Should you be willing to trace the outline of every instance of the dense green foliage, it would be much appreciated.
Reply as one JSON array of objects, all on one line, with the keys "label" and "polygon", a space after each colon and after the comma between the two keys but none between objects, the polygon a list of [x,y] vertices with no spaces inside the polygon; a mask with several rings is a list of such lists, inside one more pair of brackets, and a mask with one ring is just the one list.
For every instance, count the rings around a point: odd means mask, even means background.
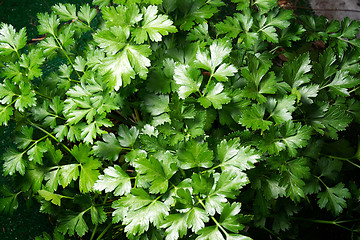
[{"label": "dense green foliage", "polygon": [[[0,124],[6,125],[13,121],[16,125],[12,146],[3,155],[4,174],[13,176],[19,189],[14,193],[5,187],[1,189],[0,211],[12,213],[17,207],[17,197],[35,197],[41,204],[40,211],[51,215],[58,222],[54,235],[46,233],[36,239],[108,239],[115,238],[142,239],[194,239],[203,240],[264,238],[264,231],[278,238],[302,238],[306,222],[329,224],[346,230],[346,236],[356,237],[360,229],[360,197],[358,135],[360,116],[360,104],[358,100],[360,43],[356,37],[360,23],[346,19],[341,22],[310,16],[295,17],[291,11],[280,9],[276,0],[223,0],[93,0],[94,6],[84,5],[77,9],[75,5],[59,4],[52,7],[53,12],[38,14],[38,31],[45,39],[35,43],[28,43],[25,29],[16,30],[9,24],[0,25]],[[43,74],[46,66],[55,66],[51,73]]]}]

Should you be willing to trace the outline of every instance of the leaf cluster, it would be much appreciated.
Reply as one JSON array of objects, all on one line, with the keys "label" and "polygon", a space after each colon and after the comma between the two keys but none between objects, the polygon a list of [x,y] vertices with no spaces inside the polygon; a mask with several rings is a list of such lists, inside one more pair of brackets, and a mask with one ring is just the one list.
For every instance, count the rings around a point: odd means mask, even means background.
[{"label": "leaf cluster", "polygon": [[[20,181],[15,193],[5,187],[1,189],[0,212],[14,212],[19,196],[36,198],[41,204],[41,212],[53,215],[57,220],[54,239],[82,237],[91,240],[96,238],[224,240],[257,238],[264,231],[286,238],[292,234],[291,228],[301,228],[300,219],[314,220],[301,217],[310,209],[346,220],[334,223],[354,232],[360,225],[355,221],[345,219],[358,215],[359,185],[354,175],[359,169],[359,152],[356,131],[360,123],[359,82],[359,40],[355,38],[360,24],[347,18],[341,22],[310,16],[295,17],[292,11],[281,9],[275,0],[223,0],[94,0],[92,5],[58,4],[52,7],[52,13],[38,13],[38,32],[45,35],[44,39],[36,43],[27,44],[26,29],[16,30],[6,22],[0,25],[0,124],[7,126],[10,122],[16,124],[12,146],[2,155],[4,175],[16,176]],[[52,239],[47,232],[36,239]],[[54,71],[46,72],[46,67],[56,64]]]}]

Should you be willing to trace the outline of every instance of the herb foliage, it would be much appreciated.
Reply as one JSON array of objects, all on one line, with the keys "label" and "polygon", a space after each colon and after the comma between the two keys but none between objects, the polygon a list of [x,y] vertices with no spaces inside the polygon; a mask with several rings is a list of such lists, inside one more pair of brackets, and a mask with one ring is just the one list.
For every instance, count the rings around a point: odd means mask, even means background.
[{"label": "herb foliage", "polygon": [[[0,28],[0,104],[0,124],[17,123],[12,146],[3,155],[4,174],[14,176],[20,182],[16,193],[2,187],[0,211],[13,213],[19,196],[36,198],[41,204],[41,212],[53,215],[58,222],[53,237],[46,233],[35,239],[63,239],[78,236],[88,239],[100,239],[111,236],[132,239],[249,239],[257,237],[256,229],[263,229],[279,238],[295,237],[289,229],[296,228],[299,221],[320,221],[302,216],[311,209],[333,216],[334,221],[323,221],[346,229],[353,235],[359,231],[359,192],[358,172],[360,156],[357,140],[347,129],[358,129],[360,106],[358,99],[360,43],[356,37],[360,23],[346,19],[340,22],[313,16],[295,17],[291,11],[279,8],[275,0],[242,1],[200,0],[93,0],[94,6],[84,5],[78,9],[73,4],[59,4],[52,7],[52,13],[38,13],[38,31],[45,38],[35,44],[27,44],[26,29],[16,30],[10,25],[3,23]],[[44,70],[50,64],[58,64],[53,72],[45,75]],[[224,10],[231,12],[223,17]]]}]

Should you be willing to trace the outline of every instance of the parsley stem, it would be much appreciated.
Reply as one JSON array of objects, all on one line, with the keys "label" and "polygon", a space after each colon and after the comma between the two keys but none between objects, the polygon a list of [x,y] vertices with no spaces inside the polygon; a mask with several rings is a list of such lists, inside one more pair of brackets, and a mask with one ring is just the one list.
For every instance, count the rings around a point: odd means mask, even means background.
[{"label": "parsley stem", "polygon": [[41,93],[37,91],[34,91],[34,93],[42,97],[47,99],[51,100],[54,99]]},{"label": "parsley stem", "polygon": [[335,221],[323,220],[313,219],[309,219],[298,217],[294,217],[294,219],[302,221],[310,222],[315,223],[327,224],[334,225],[336,226],[352,232],[356,232],[358,230],[354,230],[346,227],[342,225],[341,224],[341,223],[356,222],[360,221],[360,219],[350,220],[339,221],[333,220]]},{"label": "parsley stem", "polygon": [[357,86],[357,87],[353,89],[350,91],[349,90],[349,94],[350,94],[355,91],[359,89],[360,87],[360,86]]},{"label": "parsley stem", "polygon": [[73,156],[71,151],[67,146],[60,142],[57,138],[47,131],[36,124],[32,122],[29,120],[27,120],[31,125],[40,130],[46,134],[50,137],[54,139],[57,142],[63,146],[66,151],[67,151]]},{"label": "parsley stem", "polygon": [[75,72],[77,75],[80,80],[81,78],[81,77],[75,68],[73,63],[63,47],[63,46],[59,40],[58,40],[57,36],[53,34],[54,38],[62,51],[63,52],[65,56],[68,60],[70,64],[75,71]]},{"label": "parsley stem", "polygon": [[[227,236],[230,235],[227,232],[216,219],[214,216],[212,216],[210,217],[220,230]],[[196,196],[198,201],[203,208],[206,209],[206,207],[202,200],[199,196]]]},{"label": "parsley stem", "polygon": [[34,142],[31,146],[26,149],[25,152],[29,150],[39,142],[48,137],[46,134],[45,136],[44,136],[41,138],[37,140],[33,140]]},{"label": "parsley stem", "polygon": [[213,75],[214,74],[211,74],[205,89],[203,93],[202,92],[202,96],[205,96],[206,93],[212,79]]},{"label": "parsley stem", "polygon": [[360,168],[360,165],[357,164],[349,160],[351,159],[347,158],[340,157],[329,155],[324,155],[327,157],[339,160],[345,161],[349,163],[358,168]]},{"label": "parsley stem", "polygon": [[96,224],[93,230],[90,240],[94,240],[93,239],[97,230],[98,224]]},{"label": "parsley stem", "polygon": [[96,240],[101,240],[102,238],[112,225],[112,223],[111,221],[108,225],[101,233],[97,238]]},{"label": "parsley stem", "polygon": [[321,178],[321,176],[314,176],[325,186],[328,190],[328,187],[325,183]]},{"label": "parsley stem", "polygon": [[263,229],[270,233],[272,235],[276,237],[276,239],[280,240],[282,239],[269,229],[265,227]]}]

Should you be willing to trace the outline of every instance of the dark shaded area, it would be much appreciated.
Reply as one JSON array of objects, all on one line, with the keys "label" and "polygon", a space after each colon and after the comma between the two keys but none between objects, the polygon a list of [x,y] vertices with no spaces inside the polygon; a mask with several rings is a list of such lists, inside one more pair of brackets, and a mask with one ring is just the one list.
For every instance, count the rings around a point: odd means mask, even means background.
[{"label": "dark shaded area", "polygon": [[[28,240],[33,239],[37,236],[41,235],[45,231],[49,233],[53,232],[53,226],[47,215],[39,213],[39,205],[35,202],[29,203],[20,193],[19,198],[19,206],[12,216],[3,214],[0,214],[0,240],[16,240],[14,239]],[[36,26],[37,24],[37,13],[42,12],[51,12],[51,6],[60,3],[73,3],[79,6],[85,3],[91,3],[91,0],[0,0],[0,22],[4,22],[12,25],[18,30],[26,26],[27,32],[28,40],[38,37]],[[0,127],[0,156],[4,153],[5,149],[11,145],[11,134],[14,128],[10,123],[8,127]],[[8,176],[6,177],[2,175],[2,160],[0,163],[0,186],[5,185],[11,188],[13,183],[12,178]]]}]

